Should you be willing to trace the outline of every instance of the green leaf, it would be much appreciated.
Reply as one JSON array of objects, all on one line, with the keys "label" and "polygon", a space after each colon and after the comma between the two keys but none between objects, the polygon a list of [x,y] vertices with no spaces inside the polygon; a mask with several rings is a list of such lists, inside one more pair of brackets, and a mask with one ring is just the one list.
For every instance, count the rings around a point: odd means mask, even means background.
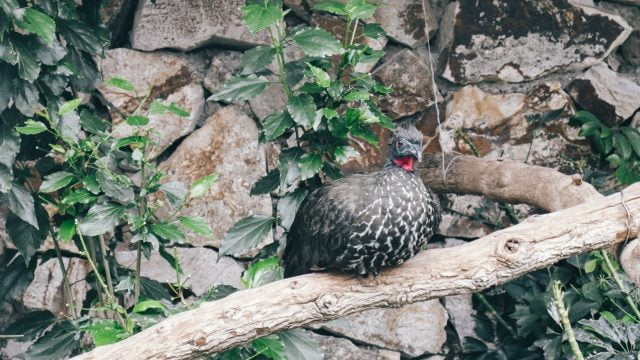
[{"label": "green leaf", "polygon": [[30,83],[27,81],[20,80],[16,81],[13,98],[16,108],[24,115],[29,117],[34,115],[36,108],[40,107],[39,100],[39,93],[35,85]]},{"label": "green leaf", "polygon": [[190,112],[183,108],[173,103],[170,103],[167,107],[168,112],[181,117],[188,117],[190,116]]},{"label": "green leaf", "polygon": [[347,101],[368,100],[369,99],[371,95],[368,91],[362,90],[354,90],[356,91],[351,91],[344,95],[343,100]]},{"label": "green leaf", "polygon": [[342,165],[348,162],[351,158],[355,158],[359,156],[359,154],[357,150],[350,146],[339,146],[335,148],[334,153],[337,162]]},{"label": "green leaf", "polygon": [[621,155],[624,160],[629,160],[633,151],[631,146],[629,142],[625,136],[620,132],[614,132],[613,137],[614,142],[614,146],[619,154]]},{"label": "green leaf", "polygon": [[637,129],[630,127],[623,127],[622,130],[623,133],[627,138],[636,155],[636,156],[640,157],[640,133]]},{"label": "green leaf", "polygon": [[313,75],[316,81],[317,85],[318,85],[323,88],[327,88],[329,87],[331,82],[329,74],[322,69],[315,66],[309,63],[305,63]]},{"label": "green leaf", "polygon": [[80,51],[73,47],[69,47],[67,56],[63,60],[63,64],[65,67],[73,69],[73,74],[70,78],[72,84],[77,90],[82,91],[90,92],[100,83],[101,75],[96,69],[96,65],[92,57],[88,54]]},{"label": "green leaf", "polygon": [[268,283],[283,279],[283,269],[280,265],[277,255],[269,258],[258,261],[249,266],[242,276],[241,281],[246,288],[253,288],[261,286]]},{"label": "green leaf", "polygon": [[274,61],[275,51],[271,46],[257,46],[247,51],[242,55],[240,62],[241,66],[241,75],[249,75],[263,69]]},{"label": "green leaf", "polygon": [[78,226],[78,230],[85,236],[94,236],[101,235],[112,230],[117,225],[124,214],[125,208],[118,204],[112,203],[107,203],[103,204],[94,204],[89,210]]},{"label": "green leaf", "polygon": [[127,80],[119,77],[110,77],[105,83],[106,85],[116,87],[123,90],[130,92],[135,92],[136,89],[135,89],[134,85]]},{"label": "green leaf", "polygon": [[198,217],[186,217],[184,216],[179,218],[180,224],[186,228],[192,231],[196,234],[201,236],[210,237],[214,235],[208,223],[205,219]]},{"label": "green leaf", "polygon": [[189,191],[184,183],[180,181],[171,181],[173,182],[168,182],[161,185],[160,188],[165,194],[170,204],[175,208],[179,207],[183,204],[187,197]]},{"label": "green leaf", "polygon": [[50,326],[56,322],[56,318],[51,312],[44,310],[37,311],[33,311],[25,314],[5,329],[4,329],[3,334],[16,335],[23,335],[15,340],[23,342],[31,341],[37,338]]},{"label": "green leaf", "polygon": [[281,187],[285,188],[294,182],[298,179],[299,173],[298,162],[300,158],[304,153],[301,148],[297,147],[286,149],[280,153],[279,160],[279,165],[280,181]]},{"label": "green leaf", "polygon": [[255,351],[263,356],[273,360],[286,360],[283,351],[284,351],[284,347],[282,343],[276,335],[270,335],[272,336],[263,337],[252,341],[251,345]]},{"label": "green leaf", "polygon": [[41,133],[45,131],[47,131],[47,127],[44,123],[30,119],[29,119],[25,122],[25,126],[20,127],[16,127],[16,129],[19,133],[27,135],[33,135]]},{"label": "green leaf", "polygon": [[264,5],[254,4],[250,4],[243,7],[241,10],[243,14],[243,20],[249,29],[251,33],[255,33],[268,27],[278,22],[284,15],[281,7],[276,5],[268,4]]},{"label": "green leaf", "polygon": [[78,203],[83,204],[87,204],[91,202],[96,199],[96,196],[94,195],[86,189],[82,188],[82,189],[75,190],[71,192],[64,197],[61,202],[66,205],[73,205]]},{"label": "green leaf", "polygon": [[146,312],[150,310],[158,310],[162,312],[163,312],[167,309],[166,306],[159,301],[157,300],[144,300],[139,302],[137,302],[132,311],[135,313],[141,314]]},{"label": "green leaf", "polygon": [[106,121],[100,118],[95,115],[90,111],[83,108],[80,112],[80,123],[83,129],[88,132],[95,134],[103,134],[107,129],[109,125]]},{"label": "green leaf", "polygon": [[595,123],[599,125],[600,125],[600,121],[599,120],[596,116],[591,113],[587,111],[581,110],[582,111],[578,111],[571,117],[570,122],[571,125],[578,126],[587,123]]},{"label": "green leaf", "polygon": [[597,265],[597,260],[595,259],[591,259],[585,263],[584,268],[586,273],[591,273],[596,269]]},{"label": "green leaf", "polygon": [[219,177],[219,173],[212,173],[212,174],[204,176],[194,182],[192,185],[190,193],[190,198],[195,198],[203,196],[207,193],[212,186]]},{"label": "green leaf", "polygon": [[76,233],[76,225],[74,220],[72,219],[67,219],[60,225],[58,235],[59,240],[63,242],[67,242],[71,240]]},{"label": "green leaf", "polygon": [[263,124],[265,135],[265,141],[271,141],[275,139],[284,134],[287,129],[294,126],[295,124],[293,120],[287,111],[280,111],[272,114],[268,116],[263,120]]},{"label": "green leaf", "polygon": [[152,233],[158,236],[163,239],[170,241],[176,241],[180,243],[184,242],[185,238],[184,234],[177,225],[168,223],[158,223],[151,225],[151,229]]},{"label": "green leaf", "polygon": [[133,126],[144,126],[148,124],[149,122],[149,118],[139,115],[135,115],[131,116],[128,116],[126,120],[126,124]]},{"label": "green leaf", "polygon": [[49,218],[47,213],[41,205],[35,205],[35,211],[38,225],[38,229],[24,221],[11,211],[6,219],[6,231],[10,239],[22,255],[27,265],[35,253],[47,237],[49,229]]},{"label": "green leaf", "polygon": [[59,33],[66,39],[77,49],[82,50],[92,55],[102,54],[102,52],[107,46],[109,42],[109,33],[102,28],[89,26],[83,22],[75,20],[70,20],[58,19]]},{"label": "green leaf", "polygon": [[317,115],[316,108],[313,98],[307,94],[301,94],[303,95],[294,96],[290,97],[288,103],[287,108],[289,113],[295,122],[300,125],[307,127],[310,127],[315,121]]},{"label": "green leaf", "polygon": [[315,153],[307,153],[302,155],[299,161],[300,176],[300,180],[305,180],[312,177],[318,173],[322,167],[323,163],[323,159],[319,154]]},{"label": "green leaf", "polygon": [[284,353],[287,359],[321,360],[325,358],[318,344],[310,335],[308,331],[301,329],[294,329],[279,333],[279,337],[284,345]]},{"label": "green leaf", "polygon": [[58,112],[59,116],[62,116],[76,110],[79,106],[82,100],[78,99],[74,99],[69,101],[65,102],[62,106],[61,105]]},{"label": "green leaf", "polygon": [[383,86],[382,84],[376,83],[374,86],[373,90],[377,93],[385,95],[393,92],[393,90],[391,87]]},{"label": "green leaf", "polygon": [[128,336],[127,332],[116,321],[108,319],[104,319],[100,320],[96,320],[90,325],[82,328],[87,332],[92,335],[93,341],[96,346],[108,345],[120,341]]},{"label": "green leaf", "polygon": [[96,179],[102,190],[115,201],[122,203],[128,203],[133,201],[135,196],[133,188],[131,186],[131,182],[127,177],[122,175],[118,176],[115,176],[103,170],[96,171]]},{"label": "green leaf", "polygon": [[380,24],[372,23],[374,24],[365,24],[364,26],[362,35],[372,38],[377,39],[381,38],[387,35],[385,31]]},{"label": "green leaf", "polygon": [[56,324],[52,329],[47,332],[34,343],[29,348],[24,354],[24,358],[33,360],[68,359],[75,349],[79,349],[81,338],[79,331],[72,325],[71,321],[64,320]]},{"label": "green leaf", "polygon": [[291,38],[307,55],[315,57],[323,57],[343,53],[344,51],[339,41],[327,31],[317,28],[304,28],[294,34]]},{"label": "green leaf", "polygon": [[131,136],[130,136],[119,139],[112,145],[112,148],[117,149],[119,149],[125,146],[135,145],[138,146],[142,146],[146,144],[147,142],[147,138],[143,136],[135,135]]},{"label": "green leaf", "polygon": [[2,164],[9,168],[13,166],[16,157],[20,149],[20,145],[21,141],[20,135],[15,130],[8,126],[0,126],[0,164]]},{"label": "green leaf", "polygon": [[[0,113],[4,111],[8,106],[13,94],[13,89],[15,85],[14,80],[17,76],[17,73],[14,67],[6,63],[0,62]],[[0,46],[0,60],[2,60],[2,56],[1,43]]]},{"label": "green leaf", "polygon": [[56,28],[56,23],[51,17],[33,8],[26,8],[20,20],[16,21],[16,25],[23,29],[39,36],[48,43],[52,42],[55,38]]},{"label": "green leaf", "polygon": [[280,172],[277,168],[272,170],[266,175],[262,177],[252,186],[251,190],[250,195],[254,196],[255,195],[268,194],[277,189],[280,183]]},{"label": "green leaf", "polygon": [[255,248],[266,238],[275,222],[275,218],[255,215],[242,219],[232,226],[226,233],[222,241],[220,252],[221,255],[230,255],[238,257],[242,255],[247,251]]},{"label": "green leaf", "polygon": [[299,83],[304,77],[304,73],[305,67],[304,63],[301,61],[291,61],[284,66],[286,72],[286,76],[285,80],[288,86],[293,87]]},{"label": "green leaf", "polygon": [[339,1],[333,0],[326,0],[317,4],[312,7],[313,10],[321,11],[325,11],[331,13],[342,16],[348,15],[345,9],[345,4]]},{"label": "green leaf", "polygon": [[44,193],[54,192],[70,184],[75,180],[75,176],[69,172],[63,171],[58,172],[46,175],[40,187],[39,192]]},{"label": "green leaf", "polygon": [[294,191],[287,194],[278,201],[278,213],[282,227],[288,231],[293,222],[299,207],[307,196],[308,192],[305,188],[299,188]]},{"label": "green leaf", "polygon": [[264,92],[267,87],[269,80],[261,76],[257,77],[253,75],[244,77],[242,76],[233,78],[225,83],[217,92],[210,96],[207,100],[220,101],[231,103],[240,100],[247,100],[256,96]]},{"label": "green leaf", "polygon": [[95,173],[91,174],[87,174],[87,175],[83,177],[82,181],[85,188],[95,195],[99,194],[101,190],[96,178]]},{"label": "green leaf", "polygon": [[30,192],[25,189],[20,183],[13,183],[11,189],[6,196],[9,207],[10,210],[21,219],[35,228],[39,229],[38,221],[36,216],[34,199]]},{"label": "green leaf", "polygon": [[368,2],[367,0],[349,0],[345,6],[345,11],[347,12],[347,16],[353,19],[365,19],[369,18],[373,16],[376,10],[377,6]]}]

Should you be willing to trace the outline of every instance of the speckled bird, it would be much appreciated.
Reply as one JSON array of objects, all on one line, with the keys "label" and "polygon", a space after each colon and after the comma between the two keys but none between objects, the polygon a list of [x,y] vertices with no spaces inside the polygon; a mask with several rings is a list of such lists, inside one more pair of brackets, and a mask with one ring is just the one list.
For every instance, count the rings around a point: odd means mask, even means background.
[{"label": "speckled bird", "polygon": [[351,175],[326,184],[312,192],[302,203],[291,226],[283,257],[286,277],[322,270],[349,272],[364,277],[377,274],[385,267],[398,265],[417,254],[434,234],[441,218],[439,201],[415,173],[414,165],[422,159],[422,135],[413,125],[396,129],[390,141],[388,161],[382,170],[370,173]]}]

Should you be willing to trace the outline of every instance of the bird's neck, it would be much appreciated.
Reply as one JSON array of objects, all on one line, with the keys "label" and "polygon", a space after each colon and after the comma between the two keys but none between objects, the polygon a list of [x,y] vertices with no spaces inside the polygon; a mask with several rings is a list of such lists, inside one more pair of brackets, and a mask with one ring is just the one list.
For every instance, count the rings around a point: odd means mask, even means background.
[{"label": "bird's neck", "polygon": [[406,157],[402,157],[394,158],[390,159],[387,165],[388,166],[394,166],[400,168],[404,170],[412,173],[415,172],[414,166],[417,161],[416,157],[410,156],[404,156]]}]

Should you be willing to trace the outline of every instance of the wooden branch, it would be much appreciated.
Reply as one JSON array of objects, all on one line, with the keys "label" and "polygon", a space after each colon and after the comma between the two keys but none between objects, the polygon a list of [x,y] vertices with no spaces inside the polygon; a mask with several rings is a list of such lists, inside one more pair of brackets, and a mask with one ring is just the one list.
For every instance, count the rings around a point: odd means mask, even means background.
[{"label": "wooden branch", "polygon": [[446,155],[445,160],[446,178],[443,174],[442,159],[441,153],[426,156],[418,170],[425,184],[436,192],[453,192],[457,193],[481,195],[500,201],[512,203],[525,203],[550,212],[556,211],[592,200],[604,198],[593,186],[581,180],[579,175],[569,176],[550,168],[525,164],[509,160],[491,160],[464,155],[458,156]]},{"label": "wooden branch", "polygon": [[628,235],[637,236],[640,223],[630,222],[626,208],[632,214],[640,213],[640,183],[623,190],[626,207],[621,204],[620,193],[543,216],[535,216],[519,224],[458,247],[424,251],[401,266],[384,271],[375,280],[359,281],[351,276],[334,274],[311,274],[283,280],[254,289],[240,291],[220,300],[202,304],[199,308],[176,315],[142,332],[115,344],[99,347],[88,353],[80,355],[76,359],[193,359],[242,345],[253,339],[314,322],[330,320],[377,307],[395,307],[444,296],[481,291],[489,287],[507,282],[529,272],[549,266],[561,259],[584,252],[602,248],[624,240]]}]

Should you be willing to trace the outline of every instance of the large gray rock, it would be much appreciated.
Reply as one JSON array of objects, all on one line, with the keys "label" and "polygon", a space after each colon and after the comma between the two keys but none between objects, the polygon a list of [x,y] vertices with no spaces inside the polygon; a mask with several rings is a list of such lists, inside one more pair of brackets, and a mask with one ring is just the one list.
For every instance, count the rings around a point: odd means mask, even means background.
[{"label": "large gray rock", "polygon": [[238,51],[216,49],[212,52],[210,65],[203,82],[203,85],[212,93],[216,92],[224,83],[232,78],[236,72],[240,71],[240,61],[242,53]]},{"label": "large gray rock", "polygon": [[371,348],[360,347],[346,339],[337,337],[320,335],[310,332],[311,336],[319,345],[323,354],[323,360],[365,359],[370,360],[400,360],[401,353],[388,350]]},{"label": "large gray rock", "polygon": [[[206,248],[175,248],[183,274],[181,280],[186,280],[184,286],[190,289],[197,297],[206,294],[208,290],[217,285],[228,285],[237,288],[242,288],[240,280],[244,268],[242,264],[229,257],[219,257],[216,251]],[[167,261],[157,252],[152,252],[150,259],[142,259],[141,270],[141,275],[163,283],[175,283],[177,279],[175,271]],[[118,264],[133,270],[136,265],[136,251],[121,251],[115,253]],[[173,250],[168,251],[173,254]]]},{"label": "large gray rock", "polygon": [[622,17],[608,14],[594,8],[570,4],[567,0],[551,0],[541,3],[522,0],[506,1],[488,1],[460,0],[448,6],[441,22],[440,43],[446,46],[441,62],[443,78],[456,83],[465,84],[485,81],[520,82],[539,78],[552,72],[584,69],[599,63],[627,39],[632,29]]},{"label": "large gray rock", "polygon": [[[63,275],[57,259],[53,258],[40,265],[36,268],[33,280],[22,295],[22,301],[25,307],[31,310],[48,310],[57,315],[61,314],[72,315],[71,310],[65,305],[70,303],[70,299],[67,298],[67,293],[64,288]],[[75,308],[79,310],[82,306],[87,293],[90,287],[85,278],[89,271],[90,265],[84,259],[76,258],[63,258],[63,260],[71,288]]]},{"label": "large gray rock", "polygon": [[394,0],[385,2],[378,7],[373,19],[364,21],[379,23],[392,39],[409,47],[416,48],[423,46],[433,37],[438,29],[438,23],[433,10],[428,1],[422,0]]},{"label": "large gray rock", "polygon": [[604,122],[612,126],[620,123],[630,118],[640,107],[640,85],[628,79],[609,69],[606,64],[600,64],[591,68],[572,82],[569,86],[569,92],[576,102],[583,108],[591,112]]},{"label": "large gray rock", "polygon": [[[222,109],[210,117],[201,128],[189,135],[169,158],[159,165],[160,170],[168,174],[167,181],[179,180],[189,184],[202,177],[215,172],[221,175],[207,195],[191,200],[183,210],[183,215],[204,217],[212,226],[214,235],[209,238],[191,235],[187,241],[194,246],[212,246],[218,248],[226,231],[239,220],[253,214],[269,215],[273,212],[269,196],[250,196],[250,188],[258,179],[266,174],[266,149],[258,143],[258,129],[255,122],[236,106],[230,106]],[[241,256],[250,257],[256,254],[264,246],[270,243],[274,240],[269,236],[262,244]]]},{"label": "large gray rock", "polygon": [[[184,58],[167,53],[148,53],[121,48],[107,51],[104,59],[101,64],[101,68],[105,81],[114,76],[126,79],[134,85],[136,91],[132,93],[103,83],[98,89],[105,99],[124,112],[132,112],[139,104],[139,100],[150,90],[150,99],[164,100],[174,103],[190,112],[190,116],[182,117],[172,114],[162,114],[148,115],[149,123],[141,129],[154,129],[149,135],[155,144],[150,151],[150,157],[156,157],[177,140],[193,131],[204,109],[204,91],[188,63]],[[123,124],[114,130],[114,137],[118,138],[130,136],[141,128]],[[123,120],[116,111],[111,113],[115,124],[120,124]]]},{"label": "large gray rock", "polygon": [[438,354],[446,340],[445,328],[448,317],[446,311],[438,300],[431,300],[426,302],[416,303],[399,308],[375,309],[348,316],[340,320],[326,323],[321,325],[322,329],[354,340],[354,341],[401,352],[411,357],[416,357],[425,354]]},{"label": "large gray rock", "polygon": [[268,43],[268,34],[265,30],[252,35],[241,19],[242,15],[240,8],[245,5],[245,0],[216,0],[204,1],[176,0],[141,0],[136,11],[134,23],[131,33],[131,44],[134,49],[149,51],[165,48],[187,51],[210,44],[246,47],[257,44],[263,44]]},{"label": "large gray rock", "polygon": [[624,57],[630,64],[640,68],[640,31],[636,30],[631,35],[625,42],[622,46],[621,50]]},{"label": "large gray rock", "polygon": [[437,89],[435,95],[432,80],[432,74],[429,67],[421,61],[415,53],[408,49],[404,49],[395,54],[373,72],[373,77],[379,82],[387,86],[392,87],[394,91],[388,95],[380,98],[379,105],[382,110],[390,116],[396,119],[414,114],[432,105],[436,102],[442,101],[442,97]]}]

